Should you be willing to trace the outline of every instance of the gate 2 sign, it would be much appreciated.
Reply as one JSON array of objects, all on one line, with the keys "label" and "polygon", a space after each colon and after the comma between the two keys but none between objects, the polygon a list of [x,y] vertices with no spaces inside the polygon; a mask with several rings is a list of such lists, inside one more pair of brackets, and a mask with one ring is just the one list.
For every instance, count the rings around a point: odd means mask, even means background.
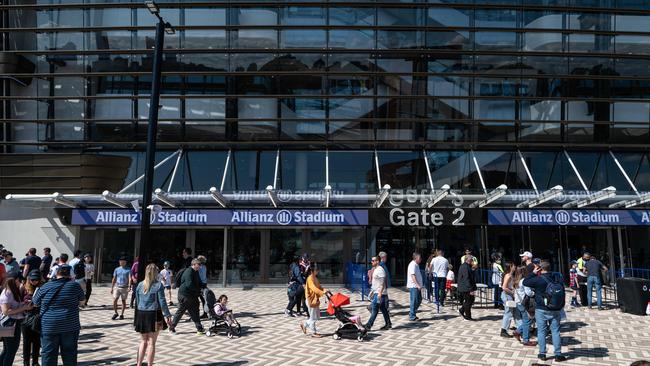
[{"label": "gate 2 sign", "polygon": [[480,225],[482,220],[482,215],[480,210],[457,208],[428,209],[424,208],[420,209],[414,208],[394,208],[390,209],[369,209],[368,216],[369,225],[386,226],[401,226],[418,227],[441,226],[451,226]]}]

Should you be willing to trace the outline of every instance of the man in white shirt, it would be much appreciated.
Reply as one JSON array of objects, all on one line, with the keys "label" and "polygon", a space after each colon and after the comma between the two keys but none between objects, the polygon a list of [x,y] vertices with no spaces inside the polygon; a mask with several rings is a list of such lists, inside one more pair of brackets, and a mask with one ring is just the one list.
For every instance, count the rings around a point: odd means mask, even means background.
[{"label": "man in white shirt", "polygon": [[379,257],[373,257],[372,260],[373,274],[371,291],[370,296],[372,300],[371,307],[371,315],[365,327],[369,331],[373,325],[380,309],[384,318],[385,326],[381,328],[381,330],[387,330],[392,328],[387,305],[388,303],[388,298],[386,282],[386,272],[380,264],[380,260]]},{"label": "man in white shirt", "polygon": [[444,303],[446,291],[445,290],[446,280],[449,264],[448,260],[444,256],[444,251],[441,249],[437,249],[437,256],[433,258],[431,264],[434,282],[433,287],[435,290],[437,287],[436,299],[440,306],[444,306]]},{"label": "man in white shirt", "polygon": [[413,253],[412,260],[408,265],[407,274],[407,287],[409,290],[410,296],[410,300],[409,321],[417,321],[420,319],[415,315],[422,301],[421,290],[423,282],[422,276],[419,265],[421,261],[421,257],[419,253]]}]

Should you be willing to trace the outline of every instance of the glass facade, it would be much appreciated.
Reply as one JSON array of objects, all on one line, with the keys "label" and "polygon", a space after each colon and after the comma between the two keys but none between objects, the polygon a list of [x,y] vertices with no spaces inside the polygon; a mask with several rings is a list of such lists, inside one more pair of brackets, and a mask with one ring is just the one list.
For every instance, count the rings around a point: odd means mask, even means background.
[{"label": "glass facade", "polygon": [[[158,140],[200,147],[238,142],[254,142],[264,150],[264,140],[311,144],[385,144],[395,148],[412,148],[413,141],[425,146],[452,145],[457,146],[597,144],[626,148],[648,143],[650,115],[650,34],[645,26],[650,18],[644,1],[610,0],[579,2],[573,0],[441,1],[357,1],[347,4],[322,1],[294,4],[290,1],[214,2],[208,7],[199,2],[161,1],[161,15],[178,30],[165,38],[164,79]],[[136,1],[48,1],[10,1],[3,9],[3,53],[20,61],[15,65],[6,64],[3,70],[3,147],[5,152],[82,150],[92,145],[115,150],[125,146],[142,146],[145,135],[151,79],[154,18]]]}]

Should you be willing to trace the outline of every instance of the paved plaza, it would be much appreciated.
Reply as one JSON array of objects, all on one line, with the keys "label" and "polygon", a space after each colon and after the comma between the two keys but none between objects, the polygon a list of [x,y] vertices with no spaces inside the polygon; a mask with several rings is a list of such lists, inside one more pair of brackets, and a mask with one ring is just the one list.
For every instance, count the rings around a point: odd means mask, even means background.
[{"label": "paved plaza", "polygon": [[[193,323],[180,321],[177,335],[161,333],[157,345],[156,365],[404,365],[530,365],[536,363],[537,348],[524,348],[514,340],[498,337],[502,312],[492,309],[476,309],[473,315],[479,320],[475,322],[464,321],[452,307],[444,307],[438,315],[433,305],[423,304],[420,314],[422,321],[415,323],[408,322],[408,293],[398,289],[390,289],[393,329],[388,331],[372,331],[364,343],[349,339],[335,340],[331,337],[316,339],[303,335],[299,328],[297,319],[284,317],[283,310],[287,302],[284,288],[255,288],[246,290],[239,288],[216,288],[215,295],[226,293],[244,329],[241,338],[228,339],[224,334],[210,337],[196,335]],[[650,359],[650,318],[624,314],[614,309],[599,311],[582,309],[568,309],[568,318],[562,328],[563,352],[570,358],[565,365],[628,365],[635,360]],[[94,289],[90,307],[81,312],[82,329],[80,339],[80,365],[134,365],[139,336],[132,328],[133,311],[129,308],[123,321],[111,321],[112,310],[107,305],[111,300],[107,286]],[[367,319],[369,314],[366,308],[367,302],[360,302],[358,294],[354,294],[349,309]],[[325,317],[317,324],[321,333],[331,333],[336,327],[337,321],[332,317]],[[383,327],[383,320],[380,314],[374,327]],[[21,360],[19,352],[15,364]]]}]

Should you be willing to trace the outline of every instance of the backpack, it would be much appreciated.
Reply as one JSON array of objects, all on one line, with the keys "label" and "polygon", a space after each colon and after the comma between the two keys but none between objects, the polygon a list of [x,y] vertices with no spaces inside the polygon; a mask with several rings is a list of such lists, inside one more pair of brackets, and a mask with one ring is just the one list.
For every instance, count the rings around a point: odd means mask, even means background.
[{"label": "backpack", "polygon": [[180,288],[181,284],[182,275],[187,268],[182,268],[184,269],[179,270],[175,277],[174,282],[174,286],[176,289]]},{"label": "backpack", "polygon": [[81,260],[75,264],[72,269],[76,279],[84,279],[85,277],[85,263]]},{"label": "backpack", "polygon": [[543,300],[544,304],[549,310],[558,311],[563,309],[565,305],[565,298],[566,296],[565,291],[564,284],[554,281],[549,281],[546,277],[542,276],[543,279],[547,282],[547,286],[545,291],[542,295]]}]

